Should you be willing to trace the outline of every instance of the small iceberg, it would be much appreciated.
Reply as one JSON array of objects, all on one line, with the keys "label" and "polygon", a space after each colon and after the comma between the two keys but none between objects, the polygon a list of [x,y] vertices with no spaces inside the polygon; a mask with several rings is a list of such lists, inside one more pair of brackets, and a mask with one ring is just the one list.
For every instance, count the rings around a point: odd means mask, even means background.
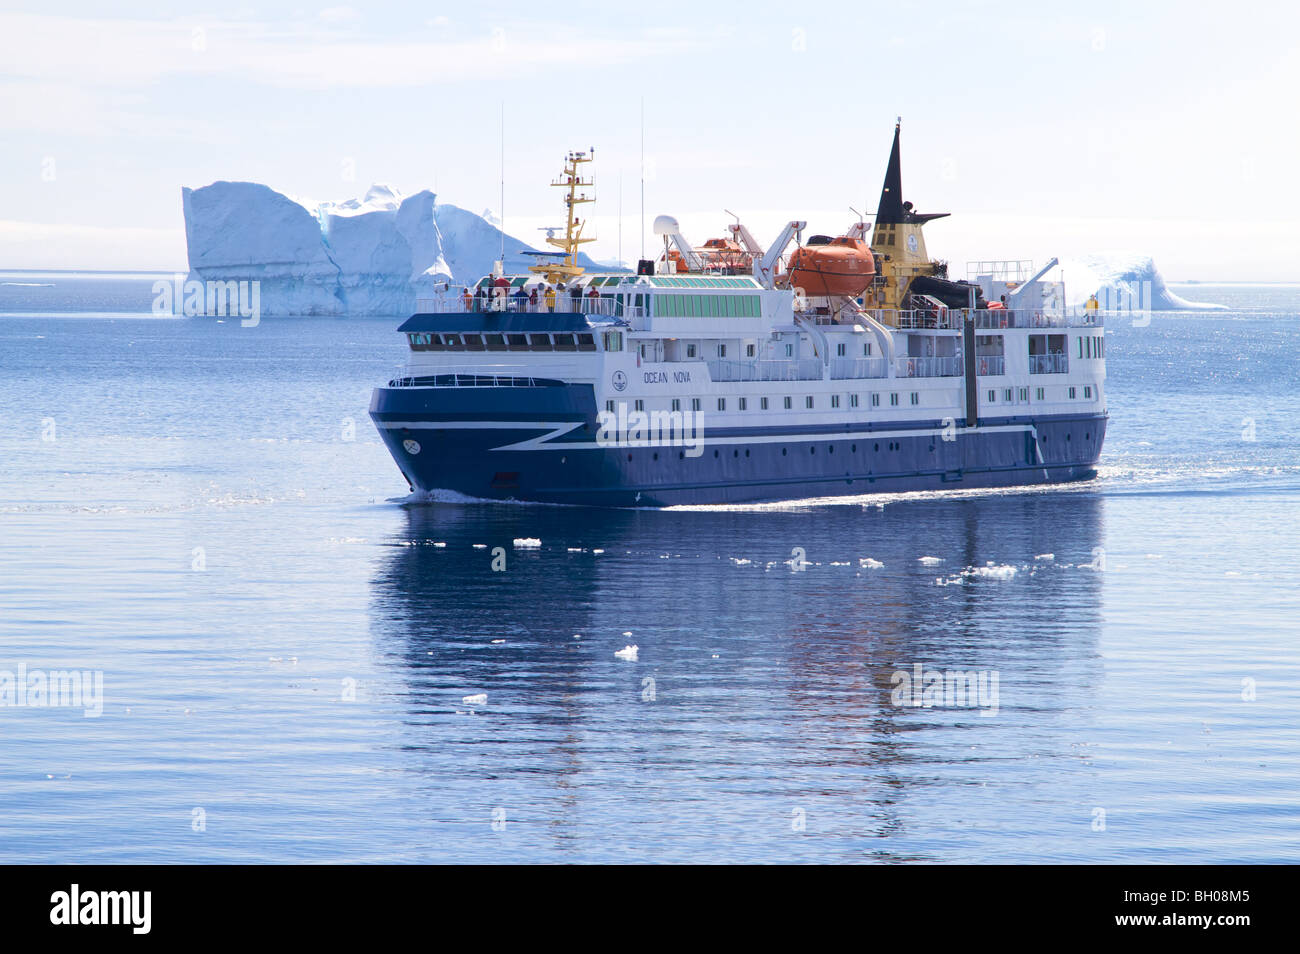
[{"label": "small iceberg", "polygon": [[480,693],[462,697],[462,703],[466,705],[485,705],[487,702],[487,693]]},{"label": "small iceberg", "polygon": [[541,545],[541,540],[537,538],[515,538],[513,541],[513,547],[517,549],[524,549],[539,548]]},{"label": "small iceberg", "polygon": [[634,662],[638,660],[638,646],[634,645],[629,645],[614,653],[615,657],[622,660]]}]

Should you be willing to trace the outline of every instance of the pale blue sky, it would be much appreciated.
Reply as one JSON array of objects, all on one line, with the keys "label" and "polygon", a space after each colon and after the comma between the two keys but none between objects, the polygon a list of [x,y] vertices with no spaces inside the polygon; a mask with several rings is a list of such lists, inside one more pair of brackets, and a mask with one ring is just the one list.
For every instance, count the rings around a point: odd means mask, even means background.
[{"label": "pale blue sky", "polygon": [[1151,254],[1170,278],[1300,280],[1297,92],[1300,88],[1300,16],[1290,4],[1093,2],[1077,13],[1046,3],[535,4],[378,3],[353,7],[266,3],[223,10],[179,3],[121,4],[111,15],[95,3],[6,3],[0,27],[0,267],[183,267],[180,189],[222,179],[254,180],[302,198],[343,200],[380,180],[407,192],[434,187],[442,200],[478,211],[499,206],[501,102],[507,115],[505,227],[524,239],[558,218],[557,194],[546,186],[566,148],[596,146],[598,258],[617,254],[619,178],[623,193],[623,256],[639,252],[639,103],[645,98],[647,223],[659,212],[675,213],[696,243],[722,232],[731,208],[765,241],[786,218],[807,218],[813,231],[840,232],[850,221],[849,205],[874,211],[895,115],[904,116],[904,187],[918,209],[955,214],[927,228],[931,252],[958,265],[971,258],[1035,258],[1122,249]]}]

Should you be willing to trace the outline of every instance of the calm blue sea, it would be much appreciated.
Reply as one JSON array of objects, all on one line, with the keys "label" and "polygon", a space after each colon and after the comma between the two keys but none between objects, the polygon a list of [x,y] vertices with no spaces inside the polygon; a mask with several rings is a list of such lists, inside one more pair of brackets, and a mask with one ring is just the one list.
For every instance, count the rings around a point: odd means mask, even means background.
[{"label": "calm blue sea", "polygon": [[[267,319],[260,324],[149,317],[152,277],[0,272],[0,672],[78,670],[103,673],[102,715],[71,707],[0,705],[0,862],[597,861],[1298,862],[1300,851],[1300,286],[1193,286],[1180,294],[1230,305],[1230,313],[1159,314],[1144,328],[1120,320],[1108,329],[1110,427],[1098,480],[1061,489],[850,498],[757,507],[618,512],[522,505],[414,503],[366,416],[369,392],[404,360],[393,320]],[[894,672],[996,673],[997,708],[895,706]],[[506,571],[490,570],[492,547],[506,549]],[[640,650],[635,663],[614,656],[630,643]]]}]

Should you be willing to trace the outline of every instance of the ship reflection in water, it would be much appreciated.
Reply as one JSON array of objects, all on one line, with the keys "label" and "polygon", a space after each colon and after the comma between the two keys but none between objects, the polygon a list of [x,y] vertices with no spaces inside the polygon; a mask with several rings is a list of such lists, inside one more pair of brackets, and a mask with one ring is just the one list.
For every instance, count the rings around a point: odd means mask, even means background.
[{"label": "ship reflection in water", "polygon": [[[377,653],[391,664],[405,719],[399,745],[449,843],[471,834],[476,856],[531,860],[990,859],[989,833],[1005,853],[1024,859],[1036,835],[1060,853],[1062,838],[1086,837],[1088,763],[1080,732],[1102,677],[1099,654],[1104,501],[1087,491],[934,498],[767,510],[614,512],[548,507],[416,505],[406,508],[407,523],[373,580],[372,627]],[[639,647],[636,662],[614,656],[628,644]],[[516,538],[539,538],[540,547],[516,546]]]}]

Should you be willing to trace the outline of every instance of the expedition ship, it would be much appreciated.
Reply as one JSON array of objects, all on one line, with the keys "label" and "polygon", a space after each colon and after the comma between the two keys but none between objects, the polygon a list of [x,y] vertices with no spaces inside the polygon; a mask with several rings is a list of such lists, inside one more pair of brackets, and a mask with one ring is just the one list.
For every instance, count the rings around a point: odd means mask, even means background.
[{"label": "expedition ship", "polygon": [[590,274],[577,263],[585,222],[576,214],[593,183],[581,171],[592,156],[572,151],[556,184],[564,190],[568,225],[525,275],[494,274],[439,298],[417,302],[417,313],[399,327],[411,350],[405,371],[374,392],[369,413],[412,490],[604,507],[753,502],[883,492],[1032,485],[1093,477],[1106,430],[1104,317],[1097,309],[1068,309],[1062,284],[1044,279],[1056,260],[1032,274],[1029,262],[972,262],[966,280],[949,279],[946,264],[928,258],[922,226],[946,213],[924,215],[902,200],[899,131],[897,127],[874,223],[856,222],[843,236],[801,236],[807,223],[792,220],[766,250],[738,220],[727,237],[693,247],[668,215],[654,221],[664,251],[631,274]]}]

